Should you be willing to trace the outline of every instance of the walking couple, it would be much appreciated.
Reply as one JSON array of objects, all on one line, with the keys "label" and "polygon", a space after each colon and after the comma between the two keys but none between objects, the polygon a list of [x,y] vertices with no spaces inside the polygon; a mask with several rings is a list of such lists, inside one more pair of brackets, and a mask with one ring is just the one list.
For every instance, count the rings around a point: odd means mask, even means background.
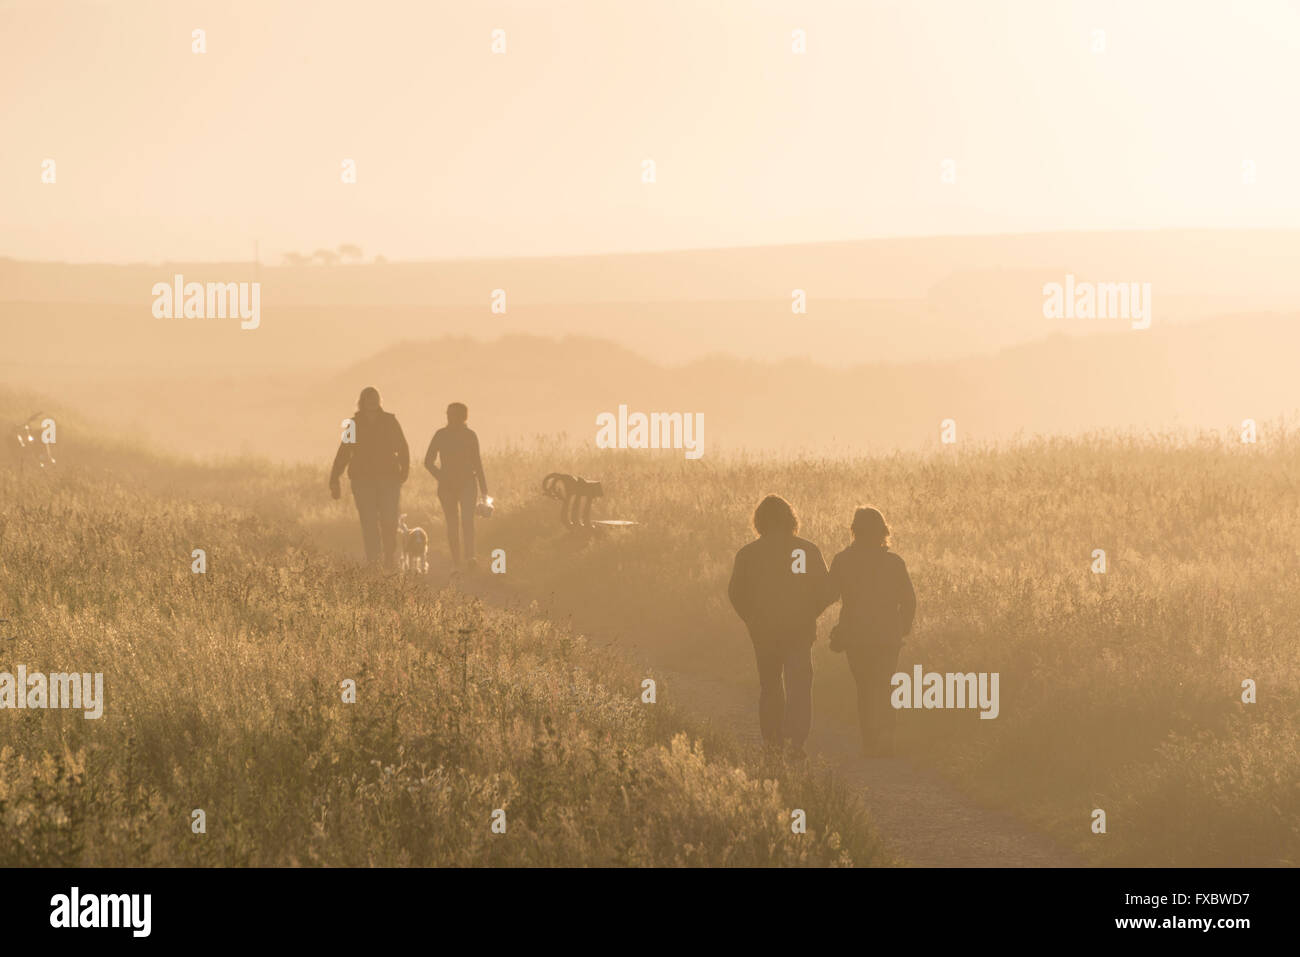
[{"label": "walking couple", "polygon": [[[329,483],[333,499],[341,498],[340,478],[346,469],[360,521],[367,560],[372,563],[382,562],[389,570],[396,566],[398,524],[400,515],[400,488],[409,475],[409,448],[396,416],[381,407],[379,391],[369,386],[361,391],[350,429],[346,431],[333,462]],[[446,521],[448,542],[453,565],[460,567],[462,538],[466,569],[476,568],[474,520],[479,494],[488,495],[477,435],[467,427],[468,408],[458,401],[446,407],[447,425],[434,433],[424,460],[425,467],[438,481],[438,495]]]},{"label": "walking couple", "polygon": [[843,601],[839,621],[831,632],[831,650],[845,653],[857,688],[857,708],[864,756],[892,755],[894,714],[890,702],[891,684],[903,638],[910,633],[916,609],[915,593],[903,559],[889,549],[890,531],[878,509],[859,506],[851,522],[852,543],[835,557],[828,570],[818,546],[797,536],[798,520],[791,505],[781,496],[769,495],[756,507],[752,523],[759,537],[738,552],[729,586],[729,599],[749,631],[756,657],[760,683],[759,719],[762,736],[768,747],[787,746],[800,757],[812,723],[812,649],[819,615],[836,600]]}]

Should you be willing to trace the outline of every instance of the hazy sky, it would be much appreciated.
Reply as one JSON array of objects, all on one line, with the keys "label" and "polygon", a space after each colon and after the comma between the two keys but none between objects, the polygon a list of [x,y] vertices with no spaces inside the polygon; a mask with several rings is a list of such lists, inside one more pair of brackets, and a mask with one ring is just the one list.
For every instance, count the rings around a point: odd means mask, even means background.
[{"label": "hazy sky", "polygon": [[[1300,226],[1300,4],[1278,0],[851,0],[433,2],[0,0],[0,256],[99,261],[248,258],[260,238],[263,260],[349,241],[392,258],[530,255],[778,243],[895,235],[1185,226]],[[339,182],[344,158],[357,161],[357,184]],[[807,54],[790,52],[794,29],[807,31]],[[506,54],[491,53],[492,29],[506,30]],[[193,29],[206,30],[207,53],[191,52]],[[641,183],[643,159],[657,162],[655,185]],[[44,159],[56,160],[56,183],[40,182]],[[955,162],[955,184],[940,182],[944,159]],[[1105,52],[1092,52],[1096,29],[1105,31]],[[1242,182],[1245,161],[1253,162],[1254,183]]]}]

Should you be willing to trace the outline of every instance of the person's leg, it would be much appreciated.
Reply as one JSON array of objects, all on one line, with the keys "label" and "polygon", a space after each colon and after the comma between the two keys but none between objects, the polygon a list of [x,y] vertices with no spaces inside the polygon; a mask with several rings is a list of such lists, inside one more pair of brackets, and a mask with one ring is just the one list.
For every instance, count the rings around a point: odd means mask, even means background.
[{"label": "person's leg", "polygon": [[786,646],[783,656],[786,702],[784,735],[793,749],[801,751],[810,731],[812,712],[812,687],[813,677],[811,657],[811,646],[802,641]]},{"label": "person's leg", "polygon": [[368,562],[377,562],[380,558],[379,511],[378,502],[378,490],[376,484],[372,482],[352,480],[350,483],[361,526],[365,554]]},{"label": "person's leg", "polygon": [[397,527],[399,519],[400,497],[400,483],[394,480],[379,483],[378,494],[378,512],[379,532],[382,544],[385,568],[393,569],[396,564],[397,540]]},{"label": "person's leg", "polygon": [[454,495],[443,495],[440,490],[439,498],[444,514],[448,542],[453,565],[459,565],[460,555],[458,500]]},{"label": "person's leg", "polygon": [[477,503],[477,486],[471,481],[461,493],[460,502],[464,555],[467,562],[472,562],[476,560],[475,539],[475,511]]},{"label": "person's leg", "polygon": [[872,724],[880,747],[887,752],[892,752],[896,714],[891,702],[893,676],[897,671],[897,665],[901,645],[884,645],[872,647],[869,665],[870,701],[872,708]]},{"label": "person's leg", "polygon": [[848,648],[846,655],[850,669],[855,682],[857,697],[857,710],[861,739],[861,746],[863,750],[874,748],[875,703],[872,696],[872,673],[866,648],[858,646]]},{"label": "person's leg", "polygon": [[759,710],[760,731],[765,745],[777,746],[781,743],[785,709],[785,694],[782,682],[782,658],[780,652],[767,641],[753,640],[760,681]]}]

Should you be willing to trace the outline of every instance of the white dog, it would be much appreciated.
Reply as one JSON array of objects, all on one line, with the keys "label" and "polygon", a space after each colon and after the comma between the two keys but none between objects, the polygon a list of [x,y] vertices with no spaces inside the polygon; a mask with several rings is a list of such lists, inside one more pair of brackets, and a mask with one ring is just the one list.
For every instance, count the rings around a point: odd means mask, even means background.
[{"label": "white dog", "polygon": [[409,570],[413,568],[417,573],[428,573],[427,553],[428,549],[428,535],[422,527],[408,528],[406,521],[406,516],[404,512],[399,518],[398,530],[401,550],[401,566],[403,570]]}]

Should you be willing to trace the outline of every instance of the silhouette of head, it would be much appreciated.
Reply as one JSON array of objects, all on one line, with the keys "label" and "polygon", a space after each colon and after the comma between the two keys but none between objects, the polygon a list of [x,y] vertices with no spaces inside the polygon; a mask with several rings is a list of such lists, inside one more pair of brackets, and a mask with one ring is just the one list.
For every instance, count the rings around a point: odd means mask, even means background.
[{"label": "silhouette of head", "polygon": [[358,407],[360,411],[367,412],[373,412],[379,410],[381,406],[380,399],[380,395],[377,389],[373,387],[366,387],[361,391],[358,401]]},{"label": "silhouette of head", "polygon": [[890,530],[885,521],[882,514],[878,509],[868,506],[861,506],[856,509],[851,525],[851,529],[855,542],[871,545],[887,545],[889,541]]},{"label": "silhouette of head", "polygon": [[464,403],[456,402],[452,402],[447,408],[446,412],[448,424],[453,425],[462,425],[467,422],[468,414],[468,408]]},{"label": "silhouette of head", "polygon": [[757,533],[762,537],[771,534],[782,535],[793,535],[798,529],[798,519],[791,505],[783,497],[773,494],[764,498],[756,508],[753,517],[753,525]]}]

